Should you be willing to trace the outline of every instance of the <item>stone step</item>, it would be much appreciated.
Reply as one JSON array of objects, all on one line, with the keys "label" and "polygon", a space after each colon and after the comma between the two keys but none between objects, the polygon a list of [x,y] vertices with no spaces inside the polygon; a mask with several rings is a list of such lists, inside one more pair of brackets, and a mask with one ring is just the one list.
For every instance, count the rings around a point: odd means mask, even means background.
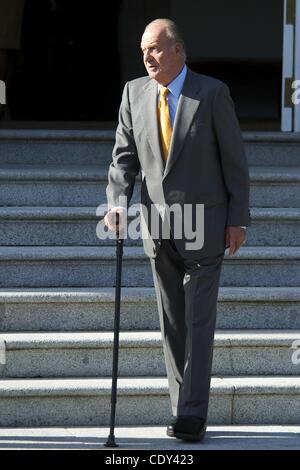
[{"label": "stone step", "polygon": [[[110,162],[115,136],[115,130],[50,130],[0,129],[0,163],[56,163],[101,164],[105,166]],[[293,133],[271,132],[244,132],[243,136],[247,157],[250,165],[300,165],[300,154],[299,150],[300,142],[299,134]]]},{"label": "stone step", "polygon": [[[115,241],[111,239],[102,240],[96,236],[96,228],[102,217],[96,215],[96,209],[92,207],[42,207],[32,206],[30,207],[0,207],[0,245],[5,246],[25,245],[30,246],[44,246],[51,245],[55,246],[74,245],[83,246],[98,245],[115,245]],[[247,229],[247,238],[246,245],[253,246],[295,246],[300,245],[300,208],[252,208],[251,212],[252,218],[252,226]],[[128,239],[128,245],[135,246],[142,246],[142,239],[136,240]],[[133,220],[129,216],[128,223]]]},{"label": "stone step", "polygon": [[[3,344],[2,357],[5,356],[5,364],[0,365],[0,376],[4,378],[73,377],[97,377],[110,376],[112,369],[113,332],[62,332],[58,331],[49,333],[42,332],[12,333],[0,333],[0,340]],[[289,331],[265,330],[236,331],[228,330],[224,331],[217,330],[215,335],[213,368],[212,373],[217,376],[270,376],[277,375],[288,376],[299,375],[300,371],[300,340],[300,330]],[[156,331],[121,331],[120,336],[119,367],[119,376],[166,376],[161,337],[161,333]]]},{"label": "stone step", "polygon": [[246,154],[250,166],[294,166],[300,165],[300,154],[299,150],[300,142],[300,137],[299,133],[273,132],[243,132]]},{"label": "stone step", "polygon": [[[114,287],[116,266],[116,252],[115,247],[56,247],[0,247],[0,287]],[[269,286],[294,287],[300,285],[300,271],[299,267],[300,253],[300,247],[242,247],[233,258],[226,254],[221,277],[221,286],[248,286]],[[130,287],[152,287],[153,282],[149,259],[144,253],[143,248],[124,246],[122,285]]]},{"label": "stone step", "polygon": [[[109,422],[110,406],[111,378],[87,378],[33,379],[0,379],[0,426],[107,426]],[[269,377],[221,377],[212,379],[208,422],[212,424],[299,424],[300,402],[300,377]],[[148,377],[134,378],[130,377],[118,379],[118,399],[116,413],[116,425],[165,425],[171,419],[171,408],[166,378]]]},{"label": "stone step", "polygon": [[[107,331],[113,330],[115,289],[111,287],[105,288],[74,288],[26,289],[22,288],[0,289],[0,328],[1,332],[20,331]],[[218,301],[217,329],[300,329],[300,289],[296,287],[220,287]],[[158,315],[154,288],[148,287],[124,287],[121,292],[121,330],[159,330]]]},{"label": "stone step", "polygon": [[110,130],[24,130],[20,129],[14,130],[4,129],[0,131],[0,160],[1,164],[9,163],[30,164],[94,164],[107,166],[108,161],[110,160],[115,138],[115,132]]},{"label": "stone step", "polygon": [[247,238],[246,245],[268,246],[269,245],[276,246],[280,245],[295,246],[300,245],[300,212],[298,208],[261,208],[253,207],[251,210],[251,218],[252,225],[247,230]]},{"label": "stone step", "polygon": [[[263,451],[282,450],[286,463],[287,451],[298,451],[300,447],[300,425],[208,425],[203,442],[183,442],[166,436],[166,422],[160,426],[116,426],[115,435],[119,450],[127,450],[129,455],[136,459],[138,454],[130,451],[134,450],[148,450],[148,457],[154,463],[161,464],[165,459],[167,463],[166,450],[172,450],[176,456],[179,450],[182,456],[184,451],[191,456],[196,451],[204,451],[199,457],[206,458],[205,451],[240,451],[247,450]],[[107,441],[109,430],[107,426],[83,427],[46,427],[0,427],[0,450],[8,450],[12,451],[21,450],[108,450],[104,446]],[[101,466],[101,460],[106,463],[107,457],[118,464],[123,462],[121,454],[109,455],[97,453],[97,461]],[[291,461],[297,456],[291,452]],[[217,462],[220,455],[216,452]],[[133,468],[137,461],[132,461]],[[193,462],[197,462],[195,454]],[[179,457],[178,462],[182,461]]]},{"label": "stone step", "polygon": [[250,170],[251,185],[250,194],[250,203],[251,207],[300,207],[300,167],[252,167]]},{"label": "stone step", "polygon": [[[106,203],[107,170],[95,165],[35,165],[7,164],[0,167],[0,206],[96,206]],[[251,186],[250,201],[251,207],[300,207],[300,167],[283,167],[279,166],[265,167],[255,166],[250,169]],[[140,176],[136,180],[136,185],[131,203],[139,202]]]},{"label": "stone step", "polygon": [[[13,165],[2,165],[0,172],[0,179],[1,183],[0,192],[0,205],[6,206],[95,206],[95,210],[98,205],[106,202],[107,169],[103,169],[96,165],[26,165],[17,164]],[[138,186],[133,197],[137,200]]]}]

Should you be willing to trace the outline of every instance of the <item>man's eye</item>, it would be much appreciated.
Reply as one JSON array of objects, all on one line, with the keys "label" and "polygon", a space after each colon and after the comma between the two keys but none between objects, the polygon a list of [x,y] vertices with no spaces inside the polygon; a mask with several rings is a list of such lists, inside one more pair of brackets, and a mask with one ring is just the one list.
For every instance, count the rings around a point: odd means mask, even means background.
[{"label": "man's eye", "polygon": [[156,47],[152,47],[147,49],[142,49],[142,54],[145,54],[148,50],[148,54],[149,52],[150,54],[155,51],[156,52],[158,52],[158,48],[155,46]]}]

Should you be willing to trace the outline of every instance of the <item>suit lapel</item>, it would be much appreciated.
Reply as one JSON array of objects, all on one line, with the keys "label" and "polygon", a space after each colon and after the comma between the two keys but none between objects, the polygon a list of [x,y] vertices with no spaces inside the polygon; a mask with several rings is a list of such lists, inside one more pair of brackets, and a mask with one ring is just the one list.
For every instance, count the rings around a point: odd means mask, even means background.
[{"label": "suit lapel", "polygon": [[163,177],[165,178],[170,171],[179,156],[185,140],[187,136],[189,128],[200,103],[198,96],[200,89],[199,80],[195,78],[196,76],[189,68],[187,74],[179,100],[176,113],[173,129],[171,144],[170,150],[165,169]]},{"label": "suit lapel", "polygon": [[140,97],[140,114],[142,117],[144,123],[144,127],[147,134],[148,140],[154,156],[161,169],[162,175],[164,171],[164,164],[160,142],[160,138],[159,133],[157,115],[157,103],[158,85],[154,80],[150,80],[144,87],[142,93]]}]

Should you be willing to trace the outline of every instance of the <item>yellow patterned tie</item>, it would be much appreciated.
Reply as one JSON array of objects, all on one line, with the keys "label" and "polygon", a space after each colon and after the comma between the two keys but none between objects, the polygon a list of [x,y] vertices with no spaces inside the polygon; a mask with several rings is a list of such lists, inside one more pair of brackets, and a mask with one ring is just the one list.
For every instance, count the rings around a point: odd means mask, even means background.
[{"label": "yellow patterned tie", "polygon": [[169,89],[165,87],[160,87],[160,98],[158,108],[158,119],[160,130],[161,140],[162,144],[162,148],[165,161],[167,160],[169,151],[172,134],[172,127],[171,123],[169,107],[167,99],[167,96],[169,92]]}]

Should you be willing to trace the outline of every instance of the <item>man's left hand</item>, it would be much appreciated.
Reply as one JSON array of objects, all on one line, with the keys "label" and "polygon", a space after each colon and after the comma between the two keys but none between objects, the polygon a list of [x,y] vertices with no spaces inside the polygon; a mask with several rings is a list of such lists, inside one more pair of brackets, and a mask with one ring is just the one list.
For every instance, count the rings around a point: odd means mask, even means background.
[{"label": "man's left hand", "polygon": [[225,230],[226,249],[227,248],[229,248],[229,255],[231,256],[235,254],[244,243],[246,239],[246,231],[244,228],[236,226],[227,226]]}]

